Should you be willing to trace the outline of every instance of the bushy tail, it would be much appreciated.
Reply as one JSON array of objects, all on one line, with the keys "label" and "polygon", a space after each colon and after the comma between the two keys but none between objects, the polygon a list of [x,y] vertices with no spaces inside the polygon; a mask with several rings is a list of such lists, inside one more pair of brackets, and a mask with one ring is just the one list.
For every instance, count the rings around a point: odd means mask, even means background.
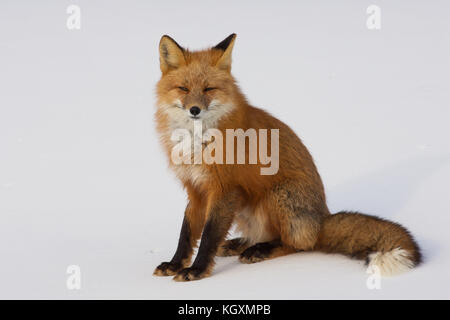
[{"label": "bushy tail", "polygon": [[421,255],[419,247],[412,236],[407,229],[396,223],[373,216],[352,212],[341,212],[329,216],[325,219],[317,244],[316,249],[324,252],[344,254],[359,259],[364,259],[369,267],[377,267],[380,273],[385,276],[397,274],[417,266],[421,261]]}]

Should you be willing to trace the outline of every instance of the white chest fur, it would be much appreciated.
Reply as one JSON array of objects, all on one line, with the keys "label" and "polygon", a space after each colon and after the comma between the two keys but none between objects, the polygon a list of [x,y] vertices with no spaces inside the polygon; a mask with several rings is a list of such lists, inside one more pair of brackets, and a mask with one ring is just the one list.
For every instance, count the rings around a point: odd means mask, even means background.
[{"label": "white chest fur", "polygon": [[236,226],[237,231],[241,233],[243,237],[244,237],[252,244],[269,241],[273,240],[274,237],[268,231],[267,227],[269,222],[266,215],[262,211],[262,207],[256,205],[256,208],[247,207],[242,210],[236,214],[235,220]]}]

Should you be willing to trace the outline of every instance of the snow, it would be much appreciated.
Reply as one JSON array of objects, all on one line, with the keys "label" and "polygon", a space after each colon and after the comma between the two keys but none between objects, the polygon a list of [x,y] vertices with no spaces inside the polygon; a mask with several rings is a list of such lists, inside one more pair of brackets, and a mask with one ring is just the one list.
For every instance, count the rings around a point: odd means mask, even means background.
[{"label": "snow", "polygon": [[[208,2],[156,1],[119,1],[97,2],[78,0],[81,11],[81,30],[66,29],[67,3],[58,1],[1,2],[0,7],[0,208],[0,298],[114,299],[217,299],[351,299],[446,299],[450,298],[450,217],[450,142],[449,138],[450,100],[450,61],[448,3],[440,0],[431,7],[420,1],[373,2],[381,7],[381,30],[367,30],[366,9],[371,3],[345,1],[303,2],[228,1],[212,5]],[[152,272],[159,263],[170,259],[177,244],[186,197],[175,177],[169,172],[154,130],[154,86],[160,75],[157,45],[162,34],[169,34],[182,45],[199,48],[218,43],[234,31],[238,34],[234,51],[233,72],[252,104],[266,109],[287,123],[299,134],[314,156],[326,187],[329,207],[334,212],[345,209],[370,213],[402,223],[414,234],[425,255],[425,264],[403,275],[381,279],[381,289],[368,289],[368,276],[363,263],[342,256],[317,253],[300,253],[250,265],[240,264],[236,257],[219,258],[212,277],[191,283],[176,283],[169,278],[153,277]],[[68,290],[66,270],[72,264],[81,269],[81,290]]]}]

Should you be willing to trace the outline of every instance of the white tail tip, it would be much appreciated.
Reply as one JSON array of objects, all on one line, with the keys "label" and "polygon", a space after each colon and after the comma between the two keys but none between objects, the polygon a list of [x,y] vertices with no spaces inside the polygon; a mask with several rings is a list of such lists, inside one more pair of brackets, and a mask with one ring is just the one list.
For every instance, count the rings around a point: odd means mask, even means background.
[{"label": "white tail tip", "polygon": [[369,255],[368,258],[369,260],[368,267],[375,271],[378,270],[381,276],[390,276],[405,272],[413,268],[415,263],[410,259],[410,252],[400,248],[396,248],[388,252],[376,252]]}]

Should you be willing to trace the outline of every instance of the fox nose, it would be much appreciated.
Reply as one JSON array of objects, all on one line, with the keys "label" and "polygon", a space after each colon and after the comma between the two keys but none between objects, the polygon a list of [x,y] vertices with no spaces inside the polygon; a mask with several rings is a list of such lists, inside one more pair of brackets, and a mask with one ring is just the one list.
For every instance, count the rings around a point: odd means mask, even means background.
[{"label": "fox nose", "polygon": [[198,106],[194,106],[189,109],[190,113],[194,116],[198,115],[201,111],[201,110]]}]

